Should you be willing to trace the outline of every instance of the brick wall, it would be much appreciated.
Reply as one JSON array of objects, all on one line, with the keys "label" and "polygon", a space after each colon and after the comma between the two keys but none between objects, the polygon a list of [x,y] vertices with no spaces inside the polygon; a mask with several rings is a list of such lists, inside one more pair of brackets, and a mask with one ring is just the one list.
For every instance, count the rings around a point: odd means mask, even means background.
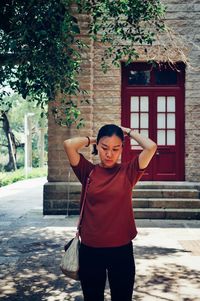
[{"label": "brick wall", "polygon": [[[80,75],[80,87],[88,91],[87,98],[90,103],[81,103],[79,98],[77,103],[85,120],[85,127],[78,130],[74,124],[70,129],[57,125],[51,113],[51,105],[49,105],[48,135],[48,182],[44,185],[43,202],[43,210],[44,214],[66,214],[67,202],[67,195],[69,186],[68,181],[73,183],[78,180],[72,171],[63,148],[63,141],[71,137],[76,136],[93,135],[93,63],[93,41],[89,39],[86,33],[88,28],[89,16],[85,15],[79,15],[78,18],[81,29],[81,33],[80,35],[83,41],[87,44],[89,48],[82,52],[83,62],[81,66],[82,68]],[[80,185],[71,185],[71,192],[73,192],[75,204],[80,194]],[[91,158],[89,148],[84,148],[83,153],[89,158]],[[59,95],[56,100],[59,104]]]},{"label": "brick wall", "polygon": [[[63,141],[70,137],[83,135],[95,136],[102,125],[106,123],[110,123],[121,124],[121,70],[111,65],[106,75],[101,71],[101,57],[104,47],[100,43],[94,42],[87,37],[87,29],[89,16],[83,15],[78,17],[82,29],[80,34],[89,47],[83,54],[84,60],[82,66],[82,72],[80,76],[81,87],[88,90],[89,105],[84,104],[80,104],[81,109],[86,125],[84,129],[78,130],[73,125],[71,129],[64,128],[56,125],[52,117],[49,117],[49,125],[48,132],[49,136],[48,171],[48,182],[44,188],[44,213],[66,213],[66,204],[67,184],[70,167],[63,149]],[[200,160],[199,162],[200,145],[199,141],[200,135],[200,96],[199,92],[200,78],[200,73],[187,66],[186,71],[185,98],[185,177],[186,181],[200,181]],[[167,21],[170,25],[184,40],[188,53],[190,62],[192,66],[200,66],[200,57],[200,35],[199,31],[200,21],[200,5],[199,1],[185,1],[165,0],[167,7]],[[94,158],[91,154],[92,147],[81,150],[92,162],[97,163],[98,157]],[[70,177],[70,182],[76,182],[77,179],[71,170]],[[174,60],[181,60],[180,54],[174,53]],[[141,60],[145,61],[146,57],[141,54]],[[71,189],[78,189],[72,185]],[[156,53],[156,47],[152,52]]]},{"label": "brick wall", "polygon": [[200,135],[200,95],[199,91],[200,79],[200,34],[199,30],[200,22],[200,1],[179,1],[171,0],[169,1],[165,0],[167,7],[167,18],[172,26],[185,42],[188,47],[189,64],[197,69],[195,70],[189,66],[186,68],[185,91],[185,177],[186,181],[200,181],[200,159],[199,161],[200,145],[199,141]]}]

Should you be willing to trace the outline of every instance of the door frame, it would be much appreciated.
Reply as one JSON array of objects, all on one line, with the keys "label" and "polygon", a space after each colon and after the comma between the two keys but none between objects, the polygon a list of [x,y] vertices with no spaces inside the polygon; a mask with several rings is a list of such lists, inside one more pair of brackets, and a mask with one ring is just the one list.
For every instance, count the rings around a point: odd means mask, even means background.
[{"label": "door frame", "polygon": [[[179,63],[179,67],[181,71],[177,75],[177,85],[170,86],[170,85],[163,86],[153,85],[143,86],[145,85],[137,86],[127,86],[127,79],[128,71],[130,67],[127,68],[122,61],[121,76],[122,81],[121,98],[121,117],[122,125],[126,127],[130,127],[130,111],[124,103],[125,99],[131,94],[134,93],[144,95],[146,92],[146,95],[158,94],[158,90],[161,94],[161,92],[169,93],[169,96],[174,94],[179,95],[179,99],[182,99],[181,103],[177,101],[176,114],[176,129],[181,132],[176,134],[176,146],[179,152],[177,165],[176,170],[176,174],[175,179],[163,179],[159,179],[155,181],[185,181],[185,84],[185,67],[183,63]],[[130,143],[129,139],[125,139],[124,150],[122,156],[122,161],[129,161],[132,157],[132,151],[130,148]],[[154,161],[150,165],[152,169],[148,174],[148,167],[142,179],[145,180],[153,180],[154,167],[155,161],[155,157],[151,160]],[[138,71],[149,66],[148,64],[143,62],[139,63],[131,63]],[[181,124],[182,130],[178,130],[177,123]],[[135,156],[142,151],[135,150]],[[153,116],[149,115],[149,125]],[[154,135],[156,134],[156,129],[153,129]],[[177,138],[178,134],[179,143],[177,145]],[[149,179],[150,176],[149,173],[152,175],[152,179]],[[155,140],[155,137],[149,137],[151,138]],[[162,149],[162,146],[159,147]]]}]

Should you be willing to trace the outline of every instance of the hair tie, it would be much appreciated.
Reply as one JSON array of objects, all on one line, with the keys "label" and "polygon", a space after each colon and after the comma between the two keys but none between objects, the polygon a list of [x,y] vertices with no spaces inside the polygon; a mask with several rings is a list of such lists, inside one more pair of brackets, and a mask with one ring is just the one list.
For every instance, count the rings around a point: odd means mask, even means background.
[{"label": "hair tie", "polygon": [[88,145],[87,143],[86,147],[89,147],[90,143],[90,139],[89,136],[86,136],[86,137],[88,140]]}]

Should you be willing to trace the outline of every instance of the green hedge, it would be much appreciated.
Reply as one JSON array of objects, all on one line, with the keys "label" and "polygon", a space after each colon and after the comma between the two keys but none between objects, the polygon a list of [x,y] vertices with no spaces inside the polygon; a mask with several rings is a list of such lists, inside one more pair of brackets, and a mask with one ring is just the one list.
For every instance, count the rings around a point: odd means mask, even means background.
[{"label": "green hedge", "polygon": [[[25,170],[23,169],[18,169],[18,170],[11,172],[0,172],[0,187],[3,186],[7,186],[5,185],[11,184],[20,180],[26,179],[25,178]],[[32,171],[28,174],[28,178],[35,178],[47,176],[47,167],[42,167],[44,168],[32,168]]]}]

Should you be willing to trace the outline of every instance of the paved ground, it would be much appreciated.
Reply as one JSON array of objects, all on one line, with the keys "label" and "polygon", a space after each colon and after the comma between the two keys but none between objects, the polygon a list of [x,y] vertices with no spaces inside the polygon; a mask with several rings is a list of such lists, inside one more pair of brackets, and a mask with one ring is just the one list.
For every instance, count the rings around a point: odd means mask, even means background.
[{"label": "paved ground", "polygon": [[[79,301],[83,300],[79,282],[69,280],[60,272],[59,267],[64,242],[74,235],[77,217],[42,216],[42,187],[46,181],[45,177],[40,179],[28,180],[19,182],[0,189],[0,300],[21,301],[61,301],[68,300]],[[185,221],[137,220],[139,234],[134,241],[134,245],[137,273],[133,300],[150,301],[158,300],[165,301],[200,301],[200,221]],[[110,300],[109,286],[107,282],[105,293],[105,300]]]}]

